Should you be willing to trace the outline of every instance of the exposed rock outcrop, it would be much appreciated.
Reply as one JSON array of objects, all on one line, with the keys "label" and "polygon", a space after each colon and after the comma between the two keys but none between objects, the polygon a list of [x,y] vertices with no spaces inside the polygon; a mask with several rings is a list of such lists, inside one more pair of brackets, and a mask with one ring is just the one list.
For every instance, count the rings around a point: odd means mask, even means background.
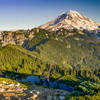
[{"label": "exposed rock outcrop", "polygon": [[66,95],[70,93],[68,92],[63,90],[55,89],[44,88],[44,87],[34,85],[28,88],[27,87],[23,87],[18,83],[7,83],[3,81],[1,85],[0,83],[0,100],[66,100],[64,95]]}]

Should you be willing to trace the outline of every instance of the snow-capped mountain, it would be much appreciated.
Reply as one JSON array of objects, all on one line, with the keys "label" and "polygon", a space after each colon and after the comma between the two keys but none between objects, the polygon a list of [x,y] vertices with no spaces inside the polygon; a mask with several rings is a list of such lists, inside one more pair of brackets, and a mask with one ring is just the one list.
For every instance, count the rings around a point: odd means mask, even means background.
[{"label": "snow-capped mountain", "polygon": [[70,11],[60,14],[56,19],[49,22],[45,24],[40,26],[40,28],[46,29],[57,30],[61,29],[62,28],[68,29],[72,29],[85,30],[83,29],[90,31],[98,29],[100,27],[99,24],[98,24],[94,21],[81,14],[76,11],[74,11],[70,10]]}]

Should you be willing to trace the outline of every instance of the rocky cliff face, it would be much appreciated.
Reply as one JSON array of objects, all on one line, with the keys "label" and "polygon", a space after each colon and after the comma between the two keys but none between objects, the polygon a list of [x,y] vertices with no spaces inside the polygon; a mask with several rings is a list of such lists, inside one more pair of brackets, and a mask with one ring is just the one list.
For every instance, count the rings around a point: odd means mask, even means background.
[{"label": "rocky cliff face", "polygon": [[99,24],[98,24],[85,16],[84,16],[76,11],[73,11],[71,10],[67,12],[59,15],[56,19],[45,24],[40,26],[40,28],[46,29],[57,30],[62,29],[60,28],[69,29],[73,29],[84,30],[84,29],[89,31],[98,29],[99,28]]},{"label": "rocky cliff face", "polygon": [[23,44],[25,40],[30,39],[32,39],[34,35],[34,32],[30,30],[19,30],[15,31],[2,31],[0,34],[0,44],[1,42],[2,46],[6,46],[8,44],[12,44],[17,45],[15,44],[19,45],[22,45]]}]

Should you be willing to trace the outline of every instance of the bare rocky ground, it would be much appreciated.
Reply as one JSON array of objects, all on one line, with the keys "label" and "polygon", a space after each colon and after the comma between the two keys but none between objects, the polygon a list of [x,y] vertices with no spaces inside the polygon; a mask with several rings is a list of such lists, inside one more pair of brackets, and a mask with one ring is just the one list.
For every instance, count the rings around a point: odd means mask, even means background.
[{"label": "bare rocky ground", "polygon": [[66,100],[64,95],[67,95],[68,93],[67,91],[56,89],[52,89],[41,87],[43,86],[38,86],[34,85],[30,87],[24,87],[19,84],[21,83],[7,83],[3,81],[2,84],[0,82],[0,100]]}]

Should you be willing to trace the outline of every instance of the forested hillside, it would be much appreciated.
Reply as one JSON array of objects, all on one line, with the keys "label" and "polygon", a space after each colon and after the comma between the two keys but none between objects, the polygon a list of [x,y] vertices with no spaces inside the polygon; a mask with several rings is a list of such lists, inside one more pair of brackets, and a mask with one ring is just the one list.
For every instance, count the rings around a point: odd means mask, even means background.
[{"label": "forested hillside", "polygon": [[[68,99],[81,98],[94,98],[96,95],[99,99],[100,83],[100,40],[93,36],[89,34],[75,30],[74,31],[70,30],[62,29],[58,31],[55,32],[50,30],[46,30],[37,28],[31,30],[26,34],[34,33],[32,39],[28,38],[24,40],[24,42],[21,46],[13,44],[9,44],[5,46],[2,47],[2,43],[1,42],[0,53],[0,68],[1,72],[6,73],[4,72],[8,71],[12,73],[18,74],[29,75],[38,75],[42,78],[46,78],[48,81],[52,79],[63,83],[74,88],[74,93],[73,91],[70,95],[64,96]],[[7,74],[10,78],[14,79],[16,78],[8,75],[10,74]],[[20,33],[24,35],[24,32]]]}]

